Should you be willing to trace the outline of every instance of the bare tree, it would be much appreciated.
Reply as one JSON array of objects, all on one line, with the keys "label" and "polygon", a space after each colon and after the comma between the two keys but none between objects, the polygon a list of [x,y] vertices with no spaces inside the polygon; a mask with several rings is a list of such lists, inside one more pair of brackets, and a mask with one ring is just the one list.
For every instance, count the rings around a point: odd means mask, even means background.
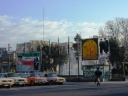
[{"label": "bare tree", "polygon": [[99,35],[102,36],[107,36],[107,33],[105,28],[101,27],[99,29]]},{"label": "bare tree", "polygon": [[126,44],[128,36],[128,19],[126,18],[127,19],[123,18],[116,18],[115,21],[107,21],[105,26],[107,30],[108,35],[113,37],[114,38],[118,39],[120,42],[122,46],[126,46]]},{"label": "bare tree", "polygon": [[[108,21],[106,22],[105,27],[107,30],[108,31],[106,31],[108,35],[112,37],[110,41],[111,41],[111,46],[110,44],[111,49],[110,52],[111,50],[110,55],[110,59],[112,64],[115,63],[117,64],[118,69],[122,69],[121,70],[123,69],[122,62],[126,64],[127,65],[128,59],[126,59],[128,56],[128,51],[127,53],[128,47],[128,18],[115,18],[115,20]],[[102,29],[104,28],[101,28],[100,31],[104,31]],[[124,68],[128,69],[128,65],[127,68],[126,67]],[[113,46],[117,45],[116,46],[116,47]],[[122,50],[123,47],[123,52]]]}]

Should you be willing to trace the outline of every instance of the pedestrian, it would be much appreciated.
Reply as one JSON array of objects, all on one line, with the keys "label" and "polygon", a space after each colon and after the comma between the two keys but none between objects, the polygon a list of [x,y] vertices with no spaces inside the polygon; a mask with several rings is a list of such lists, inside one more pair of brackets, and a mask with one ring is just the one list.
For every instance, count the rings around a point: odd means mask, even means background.
[{"label": "pedestrian", "polygon": [[95,81],[98,87],[99,85],[100,87],[100,78],[102,74],[102,73],[99,69],[99,67],[97,67],[97,70],[95,72],[95,78],[96,76]]}]

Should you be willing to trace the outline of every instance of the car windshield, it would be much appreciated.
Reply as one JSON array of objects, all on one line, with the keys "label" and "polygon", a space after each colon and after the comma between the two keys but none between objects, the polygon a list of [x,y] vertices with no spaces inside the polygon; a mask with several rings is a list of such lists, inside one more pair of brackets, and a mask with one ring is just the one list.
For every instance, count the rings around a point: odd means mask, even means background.
[{"label": "car windshield", "polygon": [[0,78],[4,77],[3,74],[0,74]]},{"label": "car windshield", "polygon": [[7,77],[7,75],[2,73],[0,73],[0,78]]}]

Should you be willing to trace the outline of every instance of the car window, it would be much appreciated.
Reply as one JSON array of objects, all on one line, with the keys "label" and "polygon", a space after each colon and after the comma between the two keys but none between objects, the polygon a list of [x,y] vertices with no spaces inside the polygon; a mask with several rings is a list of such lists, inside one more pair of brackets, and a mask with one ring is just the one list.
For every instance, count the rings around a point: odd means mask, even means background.
[{"label": "car window", "polygon": [[20,76],[16,73],[8,73],[7,76],[10,77],[18,77]]},{"label": "car window", "polygon": [[7,77],[7,74],[2,74],[1,72],[0,77],[0,78]]},{"label": "car window", "polygon": [[55,74],[48,74],[48,77],[57,77],[57,75]]}]

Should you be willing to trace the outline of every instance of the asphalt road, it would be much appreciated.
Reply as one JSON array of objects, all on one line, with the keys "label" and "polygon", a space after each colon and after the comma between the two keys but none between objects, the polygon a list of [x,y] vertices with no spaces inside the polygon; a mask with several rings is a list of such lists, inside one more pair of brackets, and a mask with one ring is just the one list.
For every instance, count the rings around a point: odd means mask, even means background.
[{"label": "asphalt road", "polygon": [[13,87],[9,89],[5,88],[0,88],[0,96],[128,96],[128,82],[120,81],[118,82],[103,82],[102,81],[101,86],[95,86],[97,85],[93,83],[95,82],[68,82],[63,85],[50,85],[36,86],[32,86],[18,87],[20,86],[16,87]]}]

